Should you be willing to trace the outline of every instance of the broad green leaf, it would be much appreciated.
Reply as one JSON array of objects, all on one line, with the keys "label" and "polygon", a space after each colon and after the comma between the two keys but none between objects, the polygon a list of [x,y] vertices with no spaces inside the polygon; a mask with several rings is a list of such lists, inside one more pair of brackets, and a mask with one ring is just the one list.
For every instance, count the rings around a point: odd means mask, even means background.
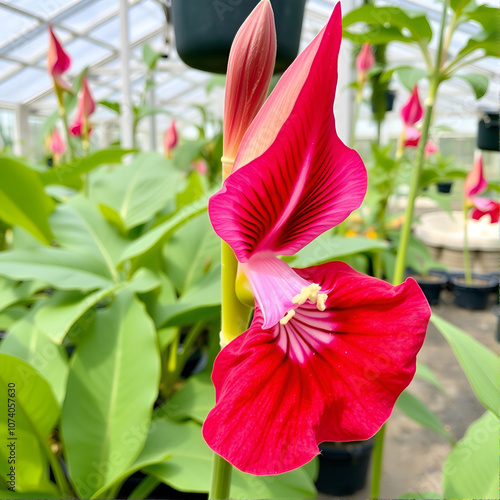
[{"label": "broad green leaf", "polygon": [[38,173],[19,161],[5,157],[0,157],[0,170],[1,174],[0,193],[0,218],[9,224],[21,226],[45,244],[51,244],[52,236],[48,221],[48,217],[54,207],[54,202],[44,191],[43,186]]},{"label": "broad green leaf", "polygon": [[172,199],[182,186],[182,180],[178,171],[174,168],[173,163],[157,153],[139,153],[130,164],[122,165],[111,172],[99,172],[99,176],[94,178],[91,188],[91,198],[99,204],[110,207],[117,212],[124,224],[125,228],[130,229],[149,220],[157,213]]},{"label": "broad green leaf", "polygon": [[48,247],[42,247],[35,252],[28,250],[19,250],[0,252],[0,274],[15,280],[40,280],[58,288],[69,290],[90,290],[100,288],[105,288],[111,285],[111,279],[104,264],[92,258],[63,249]]},{"label": "broad green leaf", "polygon": [[35,323],[43,332],[57,344],[61,344],[71,328],[84,314],[87,311],[103,299],[117,291],[124,284],[113,284],[106,288],[99,290],[87,295],[77,291],[62,291],[56,290],[50,298],[40,307],[35,316]]},{"label": "broad green leaf", "polygon": [[[355,23],[361,22],[378,29],[382,29],[388,25],[399,29],[406,41],[410,41],[414,40],[418,42],[427,44],[432,39],[432,30],[424,14],[420,13],[412,13],[397,7],[377,7],[372,4],[366,4],[347,13],[343,18],[343,29]],[[411,36],[405,36],[403,32],[405,28],[411,32]]]},{"label": "broad green leaf", "polygon": [[403,391],[396,402],[396,406],[406,415],[421,425],[434,431],[439,434],[452,443],[454,442],[449,433],[444,430],[444,425],[431,409],[420,399],[407,391]]},{"label": "broad green leaf", "polygon": [[347,38],[357,44],[369,43],[372,45],[382,45],[397,41],[404,43],[409,43],[413,41],[413,39],[406,37],[398,28],[391,26],[378,26],[375,28],[369,29],[360,33],[355,32],[344,29],[343,32],[343,38]]},{"label": "broad green leaf", "polygon": [[168,418],[175,420],[192,419],[202,424],[205,420],[208,413],[215,405],[215,392],[214,387],[209,375],[203,373],[190,376],[185,385],[170,399],[163,405],[155,411],[155,417],[168,416]]},{"label": "broad green leaf", "polygon": [[498,40],[499,36],[497,32],[480,31],[475,37],[470,38],[462,49],[458,53],[456,57],[458,58],[462,58],[472,53],[477,50],[481,50],[485,56],[498,57]]},{"label": "broad green leaf", "polygon": [[453,350],[474,392],[481,403],[489,410],[498,417],[499,413],[499,403],[498,396],[500,392],[500,358],[464,331],[441,318],[435,314],[432,314],[431,321],[445,338]]},{"label": "broad green leaf", "polygon": [[499,485],[498,464],[499,446],[498,442],[499,430],[498,418],[487,411],[483,416],[471,424],[465,435],[457,444],[447,458],[443,468],[443,486],[444,498],[466,499],[492,499],[499,498]]},{"label": "broad green leaf", "polygon": [[191,170],[191,164],[197,159],[202,156],[203,149],[211,142],[209,139],[201,139],[196,141],[190,141],[182,143],[175,148],[173,160],[175,165],[182,170]]},{"label": "broad green leaf", "polygon": [[152,271],[146,268],[140,268],[135,272],[130,281],[127,282],[127,286],[133,291],[137,293],[145,293],[153,290],[161,286],[161,281],[159,277]]},{"label": "broad green leaf", "polygon": [[144,118],[148,116],[159,114],[162,114],[171,115],[171,112],[162,108],[145,105],[138,107],[136,113],[136,120],[139,121]]},{"label": "broad green leaf", "polygon": [[[142,305],[129,290],[123,289],[108,308],[97,310],[93,331],[83,337],[72,356],[65,400],[62,415],[62,431],[64,448],[71,477],[80,497],[87,498],[106,485],[112,482],[136,460],[144,444],[149,426],[153,405],[157,396],[160,372],[160,361],[154,325]],[[96,479],[91,482],[87,481],[90,476]]]},{"label": "broad green leaf", "polygon": [[[6,477],[6,466],[15,465],[16,479],[16,489],[17,493],[30,492],[56,492],[54,486],[49,480],[49,473],[47,459],[47,453],[51,453],[48,444],[48,437],[54,428],[59,418],[59,407],[49,385],[31,365],[22,360],[8,354],[0,353],[0,404],[3,410],[0,414],[0,472],[2,479]],[[14,443],[15,453],[15,464],[8,464],[7,459],[10,455],[10,449],[7,443]],[[12,404],[14,399],[15,413],[13,417],[9,416],[8,410],[8,403]],[[15,396],[9,398],[8,389],[12,387],[11,383],[15,385]],[[15,422],[15,428],[9,427],[12,423],[12,418]]]},{"label": "broad green leaf", "polygon": [[469,84],[473,91],[477,100],[484,96],[488,89],[489,84],[489,80],[487,76],[483,74],[475,73],[469,73],[465,74],[459,74],[453,75],[464,80]]},{"label": "broad green leaf", "polygon": [[157,327],[161,326],[163,319],[165,316],[164,309],[176,301],[177,297],[174,286],[166,274],[161,272],[157,275],[160,281],[161,288],[145,296],[141,296],[141,300],[145,302],[149,313]]},{"label": "broad green leaf", "polygon": [[415,67],[411,66],[400,66],[394,69],[394,71],[397,75],[401,83],[411,92],[414,86],[420,79],[428,77],[428,72],[420,68]]},{"label": "broad green leaf", "polygon": [[160,351],[163,352],[174,340],[177,337],[179,328],[174,327],[167,328],[161,328],[158,332],[158,340]]},{"label": "broad green leaf", "polygon": [[316,265],[334,260],[338,260],[347,256],[363,252],[371,252],[386,248],[388,244],[384,241],[360,237],[352,238],[333,236],[328,234],[324,234],[299,251],[294,258],[285,258],[292,266],[301,268]]},{"label": "broad green leaf", "polygon": [[500,32],[498,30],[498,6],[492,6],[485,4],[480,5],[472,9],[468,9],[464,14],[467,19],[475,21],[479,23],[483,28],[486,32],[493,33],[497,37],[497,41],[500,36]]},{"label": "broad green leaf", "polygon": [[220,313],[221,293],[220,274],[220,266],[217,266],[202,278],[185,293],[177,301],[165,306],[161,311],[161,317],[157,318],[157,323],[161,326],[181,326],[191,324],[200,320],[208,320],[218,316]]},{"label": "broad green leaf", "polygon": [[206,275],[213,266],[219,265],[220,259],[221,241],[212,228],[207,213],[203,213],[185,224],[176,231],[163,249],[163,255],[167,268],[168,275],[181,295]]},{"label": "broad green leaf", "polygon": [[[146,467],[144,471],[180,491],[208,492],[210,485],[213,453],[203,440],[201,433],[201,426],[193,422],[176,423],[165,420],[155,420],[147,440],[163,441],[165,451],[170,452],[171,457],[160,463]],[[302,469],[298,469],[285,474],[270,476],[253,476],[242,472],[234,468],[232,475],[230,498],[234,499],[307,498],[312,498],[316,496],[314,485],[308,473]]]},{"label": "broad green leaf", "polygon": [[150,70],[154,69],[155,66],[157,61],[161,58],[162,54],[161,53],[154,50],[150,45],[146,43],[146,44],[143,45],[142,56],[145,63]]},{"label": "broad green leaf", "polygon": [[426,365],[422,363],[417,361],[416,368],[416,376],[430,383],[442,392],[447,393],[443,385],[432,370]]},{"label": "broad green leaf", "polygon": [[109,164],[120,163],[123,157],[128,154],[132,153],[137,150],[130,149],[110,148],[101,150],[84,158],[75,160],[71,163],[54,168],[46,172],[40,173],[40,178],[45,185],[56,184],[69,185],[78,188],[82,186],[80,178],[82,174],[87,173],[99,166],[105,164]]},{"label": "broad green leaf", "polygon": [[397,497],[399,498],[397,499],[404,500],[402,499],[415,500],[440,500],[443,498],[442,497],[439,493],[435,492],[429,492],[428,491],[424,492],[406,493]]},{"label": "broad green leaf", "polygon": [[185,190],[177,194],[176,200],[178,209],[181,209],[186,206],[198,200],[205,194],[206,190],[202,177],[195,170],[188,175],[187,180],[187,184]]},{"label": "broad green leaf", "polygon": [[61,246],[80,254],[85,254],[95,259],[103,262],[111,276],[115,279],[119,279],[116,267],[120,257],[128,242],[118,234],[116,229],[108,223],[95,205],[90,201],[82,196],[76,196],[69,201],[58,206],[50,218],[52,227],[56,238]]},{"label": "broad green leaf", "polygon": [[58,402],[61,407],[64,399],[68,370],[68,361],[66,352],[63,347],[57,345],[36,326],[35,319],[36,313],[39,308],[37,306],[35,310],[31,311],[11,327],[6,337],[0,345],[0,352],[14,356],[27,362],[42,375],[49,384]]},{"label": "broad green leaf", "polygon": [[193,217],[207,210],[207,205],[208,197],[204,197],[195,202],[186,206],[169,219],[161,224],[152,229],[128,245],[125,249],[120,259],[120,263],[137,256],[141,255],[146,252],[159,242],[163,238],[169,235]]},{"label": "broad green leaf", "polygon": [[450,6],[454,11],[458,13],[462,12],[465,7],[474,0],[450,0]]},{"label": "broad green leaf", "polygon": [[45,287],[45,284],[39,281],[29,281],[17,282],[1,277],[0,278],[0,311],[27,298]]}]

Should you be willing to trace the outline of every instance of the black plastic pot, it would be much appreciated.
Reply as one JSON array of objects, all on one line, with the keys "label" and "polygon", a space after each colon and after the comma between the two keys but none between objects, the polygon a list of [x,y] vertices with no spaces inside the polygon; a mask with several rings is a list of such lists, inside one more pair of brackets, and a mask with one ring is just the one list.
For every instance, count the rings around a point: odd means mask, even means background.
[{"label": "black plastic pot", "polygon": [[452,182],[442,182],[436,184],[437,188],[437,191],[441,193],[450,193],[452,186]]},{"label": "black plastic pot", "polygon": [[[238,30],[253,9],[257,5],[259,0],[172,0],[172,20],[174,28],[177,51],[181,59],[188,65],[194,68],[215,73],[225,73],[231,44]],[[299,47],[305,4],[305,0],[272,0],[272,6],[274,13],[277,37],[277,51],[275,73],[281,73],[290,65],[297,55]]]},{"label": "black plastic pot", "polygon": [[490,275],[476,274],[472,274],[473,284],[469,285],[465,283],[464,273],[457,273],[450,276],[450,281],[455,298],[455,304],[460,307],[468,309],[479,310],[487,309],[488,303],[489,295],[498,290],[498,279]]},{"label": "black plastic pot", "polygon": [[[385,106],[386,106],[385,110],[388,111],[392,111],[393,109],[395,99],[396,95],[396,91],[394,90],[386,90],[385,93]],[[372,99],[372,112],[376,114],[376,104],[375,104]]]},{"label": "black plastic pot", "polygon": [[499,134],[499,112],[484,112],[482,118],[478,124],[477,147],[482,150],[496,151],[500,151]]},{"label": "black plastic pot", "polygon": [[368,469],[371,455],[375,440],[371,439],[367,441],[360,441],[344,443],[335,443],[325,442],[319,445],[321,453],[319,457],[319,474],[316,482],[316,486],[319,491],[327,494],[339,496],[349,495],[361,489],[365,486]]},{"label": "black plastic pot", "polygon": [[431,270],[428,277],[417,275],[411,273],[407,274],[415,279],[422,290],[430,305],[438,305],[440,293],[447,284],[449,279],[447,272],[436,270]]}]

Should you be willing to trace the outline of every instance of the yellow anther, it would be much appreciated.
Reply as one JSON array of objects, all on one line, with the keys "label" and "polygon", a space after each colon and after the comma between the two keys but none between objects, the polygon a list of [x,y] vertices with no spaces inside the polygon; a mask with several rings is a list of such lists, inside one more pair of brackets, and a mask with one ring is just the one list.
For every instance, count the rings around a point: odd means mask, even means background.
[{"label": "yellow anther", "polygon": [[290,309],[280,321],[280,324],[283,325],[287,324],[290,320],[295,314],[295,310],[294,309]]},{"label": "yellow anther", "polygon": [[300,294],[296,295],[292,300],[293,303],[299,305],[299,306],[303,304],[308,300],[312,303],[317,305],[318,310],[324,311],[326,307],[325,302],[326,304],[327,294],[320,294],[318,293],[321,288],[319,284],[314,283],[306,287],[303,287]]},{"label": "yellow anther", "polygon": [[326,301],[328,297],[328,295],[326,294],[318,294],[317,297],[317,309],[320,311],[324,311],[326,308]]}]

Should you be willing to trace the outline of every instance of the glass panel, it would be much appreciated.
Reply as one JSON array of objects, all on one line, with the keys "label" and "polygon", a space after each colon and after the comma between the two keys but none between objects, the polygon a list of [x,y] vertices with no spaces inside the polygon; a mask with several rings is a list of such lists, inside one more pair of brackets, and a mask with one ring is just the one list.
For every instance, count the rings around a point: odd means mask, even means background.
[{"label": "glass panel", "polygon": [[32,68],[26,68],[4,82],[0,83],[0,100],[11,102],[20,103],[51,87],[52,83],[48,75],[45,71]]},{"label": "glass panel", "polygon": [[0,80],[6,74],[10,73],[13,70],[21,67],[17,64],[6,61],[4,61],[0,59]]},{"label": "glass panel", "polygon": [[84,67],[96,62],[111,53],[109,50],[82,39],[77,38],[65,46],[66,49],[72,58],[72,65],[70,70],[71,74],[79,73]]},{"label": "glass panel", "polygon": [[40,17],[47,19],[57,13],[73,4],[78,3],[78,0],[68,0],[46,1],[42,2],[39,0],[18,0],[12,1],[8,2],[20,9],[28,11]]},{"label": "glass panel", "polygon": [[0,48],[14,39],[24,35],[31,29],[38,24],[36,21],[29,17],[24,16],[2,8],[0,8],[0,24],[1,28],[0,33]]},{"label": "glass panel", "polygon": [[62,24],[75,31],[84,32],[104,18],[114,12],[117,14],[118,2],[111,2],[108,0],[97,0],[89,5],[89,6],[77,11],[74,15],[66,18],[62,21]]}]

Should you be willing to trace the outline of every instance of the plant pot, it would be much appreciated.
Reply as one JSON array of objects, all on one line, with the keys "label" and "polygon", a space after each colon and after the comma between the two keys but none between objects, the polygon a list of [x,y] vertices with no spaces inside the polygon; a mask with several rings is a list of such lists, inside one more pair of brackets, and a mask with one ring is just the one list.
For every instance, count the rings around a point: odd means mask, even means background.
[{"label": "plant pot", "polygon": [[[177,51],[180,57],[187,65],[197,69],[217,73],[225,73],[231,44],[238,30],[253,9],[257,5],[259,0],[230,0],[217,2],[210,0],[172,0],[172,20],[174,28]],[[305,0],[273,0],[272,3],[275,19],[277,38],[277,49],[275,73],[281,73],[293,62],[298,52],[305,4]]]},{"label": "plant pot", "polygon": [[455,304],[460,307],[468,309],[479,310],[487,309],[489,294],[498,290],[498,280],[490,275],[472,274],[473,283],[469,285],[465,282],[464,273],[458,273],[451,275],[450,280],[455,298]]},{"label": "plant pot", "polygon": [[482,150],[496,151],[500,151],[499,140],[499,112],[487,112],[482,113],[484,114],[478,124],[477,147]]},{"label": "plant pot", "polygon": [[327,494],[340,496],[349,495],[363,488],[365,484],[371,455],[374,444],[373,438],[367,441],[361,441],[342,443],[325,442],[319,445],[321,453],[319,457],[319,473],[316,485],[319,491]]},{"label": "plant pot", "polygon": [[441,182],[436,184],[437,188],[437,191],[441,193],[450,193],[452,186],[452,182]]},{"label": "plant pot", "polygon": [[445,288],[449,279],[447,272],[436,270],[431,270],[427,276],[422,276],[411,272],[407,274],[416,280],[419,286],[422,290],[430,305],[434,305],[438,304],[440,294],[443,288]]},{"label": "plant pot", "polygon": [[[392,111],[393,109],[395,99],[396,95],[396,91],[394,90],[386,90],[385,93],[385,106],[386,106],[385,110],[388,111]],[[376,105],[372,100],[372,112],[376,114]]]}]

